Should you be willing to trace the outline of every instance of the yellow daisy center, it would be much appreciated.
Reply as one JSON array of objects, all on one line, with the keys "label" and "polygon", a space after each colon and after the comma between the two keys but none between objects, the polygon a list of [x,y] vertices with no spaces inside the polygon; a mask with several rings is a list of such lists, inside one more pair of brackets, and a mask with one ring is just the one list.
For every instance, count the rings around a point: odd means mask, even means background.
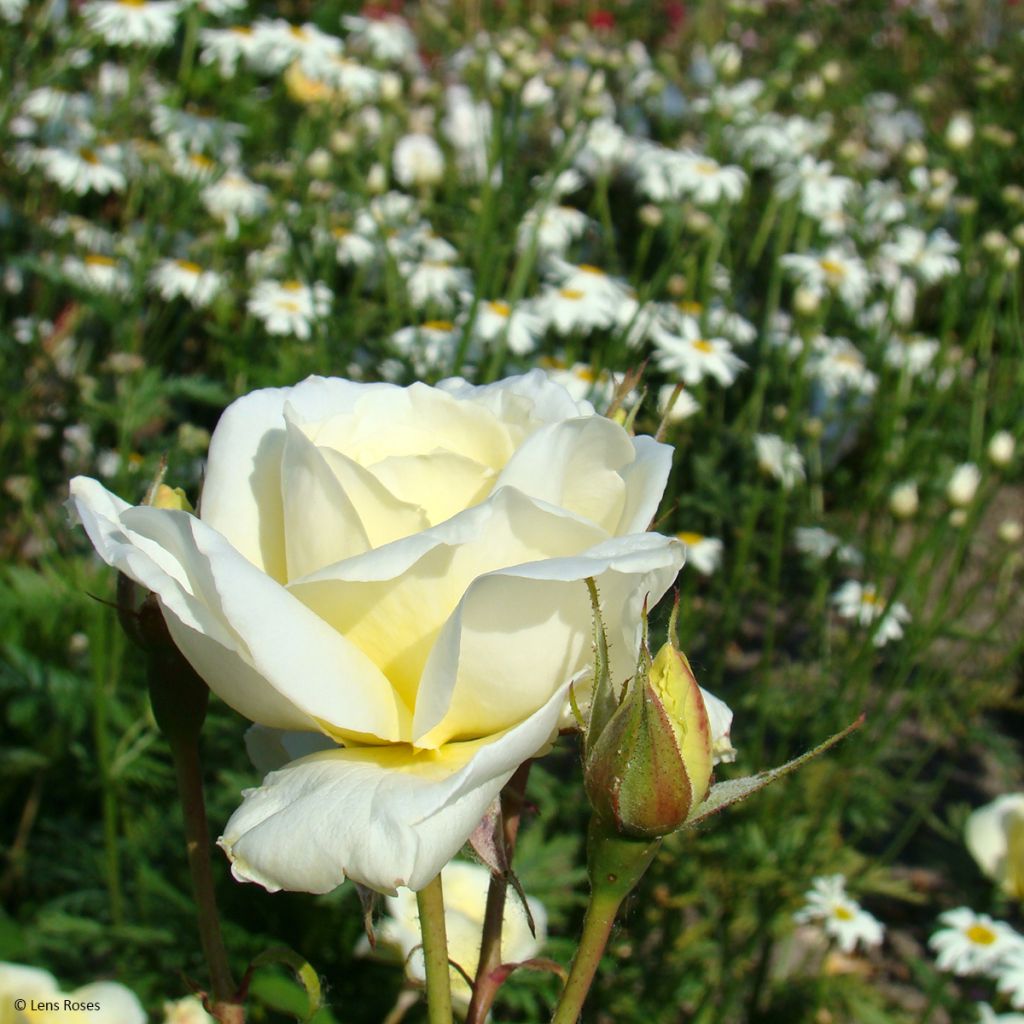
[{"label": "yellow daisy center", "polygon": [[198,275],[202,273],[202,267],[196,263],[181,259],[174,261],[177,268],[189,274]]},{"label": "yellow daisy center", "polygon": [[427,330],[442,331],[446,332],[453,330],[454,326],[452,322],[444,320],[431,320],[423,323],[422,327]]},{"label": "yellow daisy center", "polygon": [[562,298],[574,301],[580,300],[584,298],[584,292],[577,289],[563,288],[559,293]]},{"label": "yellow daisy center", "polygon": [[714,352],[714,348],[710,341],[703,339],[697,339],[692,342],[693,347],[704,354],[710,354]]},{"label": "yellow daisy center", "polygon": [[996,934],[991,928],[979,923],[970,926],[965,932],[966,937],[972,942],[978,945],[987,946],[993,944],[996,940]]},{"label": "yellow daisy center", "polygon": [[828,259],[821,259],[818,264],[826,274],[833,277],[844,277],[846,273],[846,268],[840,263],[836,261]]},{"label": "yellow daisy center", "polygon": [[854,919],[854,913],[846,907],[841,905],[833,908],[833,916],[837,919],[843,921],[850,921]]},{"label": "yellow daisy center", "polygon": [[510,317],[511,308],[509,304],[503,301],[495,300],[487,303],[489,310],[499,316],[506,318]]},{"label": "yellow daisy center", "polygon": [[117,264],[115,258],[100,254],[87,254],[84,261],[87,266],[106,267],[113,267]]},{"label": "yellow daisy center", "polygon": [[676,534],[676,537],[685,544],[689,546],[693,546],[699,544],[705,539],[704,535],[694,532],[689,532],[685,531]]},{"label": "yellow daisy center", "polygon": [[603,277],[607,276],[603,270],[593,265],[586,264],[582,264],[577,268],[581,271],[593,275]]}]

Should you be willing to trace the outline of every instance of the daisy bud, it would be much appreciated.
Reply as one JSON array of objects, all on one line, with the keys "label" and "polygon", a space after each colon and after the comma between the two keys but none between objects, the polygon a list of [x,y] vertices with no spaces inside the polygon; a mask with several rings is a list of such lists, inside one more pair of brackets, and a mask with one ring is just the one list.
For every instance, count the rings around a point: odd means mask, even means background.
[{"label": "daisy bud", "polygon": [[991,438],[987,448],[988,459],[997,467],[1004,468],[1012,462],[1015,452],[1015,444],[1013,436],[1009,431],[1004,430],[996,432]]},{"label": "daisy bud", "polygon": [[912,166],[917,166],[923,164],[927,159],[927,150],[923,144],[917,140],[912,140],[904,147],[903,156],[906,163]]},{"label": "daisy bud", "polygon": [[641,223],[650,228],[656,228],[660,226],[664,219],[664,214],[660,207],[649,203],[641,206],[638,211],[638,216]]},{"label": "daisy bud", "polygon": [[947,496],[950,503],[956,507],[961,508],[968,506],[974,499],[981,477],[978,467],[972,463],[965,463],[956,467],[947,485]]},{"label": "daisy bud", "polygon": [[949,522],[952,527],[957,528],[963,527],[967,521],[967,511],[963,508],[956,508],[951,511],[949,517]]},{"label": "daisy bud", "polygon": [[584,779],[596,818],[623,835],[637,839],[652,839],[677,830],[686,820],[691,810],[703,801],[709,791],[713,760],[711,730],[703,697],[685,655],[666,642],[651,663],[649,651],[643,648],[636,676],[629,682],[624,697],[588,753]]},{"label": "daisy bud", "polygon": [[908,481],[894,487],[890,493],[889,502],[890,510],[895,518],[908,519],[914,516],[918,510],[919,504],[918,492],[916,482]]},{"label": "daisy bud", "polygon": [[1013,545],[1019,543],[1024,533],[1024,525],[1018,520],[1007,519],[1001,522],[997,529],[997,535],[1000,541],[1008,545]]},{"label": "daisy bud", "polygon": [[795,290],[793,298],[793,305],[795,312],[802,316],[809,317],[815,315],[820,307],[820,294],[813,289],[801,286]]},{"label": "daisy bud", "polygon": [[970,115],[963,110],[954,114],[947,126],[945,137],[946,144],[952,150],[958,152],[964,151],[970,147],[974,138],[974,126]]}]

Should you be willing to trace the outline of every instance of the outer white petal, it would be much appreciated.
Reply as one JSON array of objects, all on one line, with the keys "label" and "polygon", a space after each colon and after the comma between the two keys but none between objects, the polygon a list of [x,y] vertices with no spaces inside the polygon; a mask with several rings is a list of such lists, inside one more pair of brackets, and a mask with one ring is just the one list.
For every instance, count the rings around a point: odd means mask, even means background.
[{"label": "outer white petal", "polygon": [[99,1003],[99,1011],[84,1011],[79,1014],[64,1014],[56,1018],[71,1016],[83,1023],[87,1021],[97,1024],[146,1024],[147,1016],[137,996],[122,984],[110,981],[100,981],[85,985],[68,994],[68,998],[77,1001]]},{"label": "outer white petal", "polygon": [[96,482],[80,477],[72,481],[72,501],[98,553],[106,561],[158,595],[174,642],[215,693],[253,721],[279,728],[313,731],[335,725],[348,736],[395,740],[405,733],[410,710],[403,708],[389,683],[363,653],[236,551],[220,535],[189,513],[126,505]]},{"label": "outer white petal", "polygon": [[0,1019],[6,1023],[12,1018],[7,1015],[14,1009],[10,1005],[11,1000],[19,997],[28,998],[34,995],[44,996],[58,991],[59,987],[57,981],[52,974],[40,968],[9,962],[0,962]]},{"label": "outer white petal", "polygon": [[413,727],[416,744],[433,747],[449,741],[509,727],[591,665],[592,609],[584,580],[591,576],[597,581],[613,653],[612,676],[624,681],[634,671],[642,607],[646,598],[652,606],[672,584],[684,559],[680,542],[651,533],[609,540],[574,556],[548,559],[496,571],[474,581],[445,625],[431,653],[420,684]]},{"label": "outer white petal", "polygon": [[733,712],[726,703],[700,686],[711,729],[713,761],[714,765],[723,762],[730,763],[735,761],[737,751],[731,743],[730,734],[733,717]]},{"label": "outer white petal", "polygon": [[498,737],[466,744],[451,744],[439,751],[416,751],[402,746],[344,749],[311,755],[267,776],[260,788],[244,792],[244,801],[230,819],[219,842],[231,858],[233,875],[239,880],[256,882],[271,891],[282,890],[328,893],[348,877],[381,892],[394,893],[399,885],[419,890],[433,878],[465,842],[494,798],[521,763],[537,753],[552,739],[567,690],[567,685],[526,721]]},{"label": "outer white petal", "polygon": [[984,874],[990,878],[998,880],[1005,874],[1008,849],[1008,828],[1013,818],[1024,818],[1024,793],[1004,795],[971,813],[967,820],[965,828],[965,843]]},{"label": "outer white petal", "polygon": [[285,437],[284,405],[289,404],[306,420],[315,420],[350,411],[360,397],[374,390],[401,391],[389,384],[364,385],[336,378],[311,377],[294,387],[257,390],[231,404],[224,412],[212,436],[200,510],[203,520],[222,533],[239,552],[274,578],[284,581],[286,568],[280,465]]},{"label": "outer white petal", "polygon": [[594,415],[594,406],[588,401],[574,399],[565,387],[554,381],[541,369],[534,369],[523,375],[508,378],[486,385],[473,385],[460,378],[450,378],[439,382],[437,386],[460,399],[479,403],[504,419],[511,420],[516,418],[513,409],[524,409],[523,400],[529,405],[528,415],[534,423],[551,423],[583,415]]}]

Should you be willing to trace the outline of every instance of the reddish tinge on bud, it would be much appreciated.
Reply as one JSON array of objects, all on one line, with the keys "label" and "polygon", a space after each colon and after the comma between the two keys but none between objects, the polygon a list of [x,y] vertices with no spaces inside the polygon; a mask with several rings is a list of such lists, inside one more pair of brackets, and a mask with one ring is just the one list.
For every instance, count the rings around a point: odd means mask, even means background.
[{"label": "reddish tinge on bud", "polygon": [[639,839],[649,839],[669,834],[683,825],[691,813],[708,795],[713,762],[711,730],[703,697],[685,655],[666,642],[652,662],[645,643],[636,675],[627,685],[622,701],[587,751],[584,779],[596,817],[623,835]]}]

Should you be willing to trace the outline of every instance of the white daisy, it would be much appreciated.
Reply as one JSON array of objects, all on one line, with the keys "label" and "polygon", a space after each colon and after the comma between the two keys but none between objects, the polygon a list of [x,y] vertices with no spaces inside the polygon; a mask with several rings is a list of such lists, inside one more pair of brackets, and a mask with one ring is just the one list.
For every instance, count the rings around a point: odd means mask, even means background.
[{"label": "white daisy", "polygon": [[489,345],[502,340],[510,352],[518,356],[524,356],[534,351],[543,332],[543,321],[525,304],[514,307],[502,300],[483,300],[478,303],[472,328],[475,337]]},{"label": "white daisy", "polygon": [[313,323],[328,314],[333,297],[329,288],[321,282],[317,282],[311,287],[299,281],[292,280],[282,282],[268,280],[257,283],[254,287],[247,303],[248,310],[262,322],[268,333],[276,335],[290,335],[305,341],[311,336]]},{"label": "white daisy", "polygon": [[451,312],[456,302],[464,305],[472,296],[473,283],[470,271],[464,267],[455,266],[444,260],[425,260],[418,263],[403,263],[400,267],[411,303],[416,310],[423,310],[432,304],[445,313]]},{"label": "white daisy", "polygon": [[961,976],[990,972],[1008,952],[1020,946],[1021,938],[1011,927],[984,914],[978,914],[965,906],[941,914],[938,921],[945,926],[930,936],[928,944],[936,953],[937,967]]},{"label": "white daisy", "polygon": [[804,460],[796,446],[785,441],[780,436],[769,434],[754,434],[755,449],[759,467],[762,472],[779,481],[785,490],[789,490],[805,479]]},{"label": "white daisy", "polygon": [[559,334],[564,336],[576,333],[587,333],[612,326],[616,320],[616,310],[608,300],[595,293],[590,294],[579,288],[549,287],[534,301],[534,310],[541,320],[552,327]]},{"label": "white daisy", "polygon": [[159,262],[150,274],[149,282],[166,301],[179,297],[186,298],[196,309],[208,306],[223,286],[223,276],[214,271],[208,270],[196,263],[181,259],[164,259]]},{"label": "white daisy", "polygon": [[818,561],[824,561],[836,553],[839,561],[845,564],[859,565],[863,560],[859,552],[852,546],[841,542],[840,538],[820,527],[799,527],[794,530],[794,544],[798,551]]},{"label": "white daisy", "polygon": [[733,383],[740,372],[746,367],[746,363],[734,354],[728,341],[722,338],[707,338],[702,335],[699,327],[693,319],[685,318],[679,322],[677,330],[657,329],[652,332],[656,361],[662,370],[678,377],[685,383],[692,386],[710,377],[726,388]]},{"label": "white daisy", "polygon": [[813,880],[812,887],[805,895],[805,906],[794,915],[794,919],[799,923],[820,922],[826,934],[833,938],[844,953],[851,954],[858,944],[867,947],[878,946],[882,941],[885,932],[882,924],[846,893],[844,875],[819,876]]},{"label": "white daisy", "polygon": [[931,367],[940,349],[940,343],[935,339],[918,336],[907,336],[897,335],[887,341],[884,354],[885,363],[897,369],[906,369],[911,376],[919,376]]},{"label": "white daisy", "polygon": [[445,166],[442,150],[433,137],[424,133],[411,133],[400,138],[395,145],[392,157],[392,163],[395,179],[406,188],[437,185],[443,178]]},{"label": "white daisy", "polygon": [[997,1014],[990,1005],[983,1003],[978,1003],[977,1007],[979,1015],[978,1020],[978,1024],[1024,1024],[1024,1014],[1016,1013],[1007,1013]]},{"label": "white daisy", "polygon": [[998,990],[1009,998],[1012,1006],[1016,1009],[1024,1009],[1024,938],[1018,934],[1016,944],[1006,953],[992,972],[995,978]]},{"label": "white daisy", "polygon": [[956,257],[959,247],[946,231],[940,228],[927,235],[924,231],[911,226],[903,225],[898,228],[895,240],[883,244],[879,251],[881,257],[916,274],[922,282],[929,285],[956,274],[959,269],[959,262]]},{"label": "white daisy", "polygon": [[686,565],[691,566],[704,576],[711,576],[720,568],[723,554],[723,543],[719,538],[710,537],[694,532],[685,531],[676,534],[677,539],[683,542],[686,547]]},{"label": "white daisy", "polygon": [[820,162],[809,156],[803,156],[798,163],[783,172],[777,186],[778,194],[784,198],[797,197],[801,211],[808,216],[817,219],[841,210],[853,194],[856,185],[851,179],[832,174],[833,165],[829,162]]},{"label": "white daisy", "polygon": [[208,212],[213,216],[223,220],[229,237],[237,237],[239,221],[251,221],[269,210],[269,190],[264,186],[254,182],[238,169],[227,172],[217,181],[202,189],[201,198]]},{"label": "white daisy", "polygon": [[391,340],[396,350],[410,362],[416,374],[422,377],[439,371],[448,367],[456,350],[460,332],[453,322],[441,320],[431,320],[418,325],[408,326],[400,329],[392,335]]},{"label": "white daisy", "polygon": [[397,15],[366,17],[351,15],[342,16],[342,24],[350,33],[347,42],[358,49],[367,51],[375,59],[385,63],[398,65],[418,62],[418,45],[416,37],[405,20]]},{"label": "white daisy", "polygon": [[121,261],[105,254],[91,253],[82,258],[68,256],[63,260],[62,269],[66,276],[79,286],[88,290],[109,294],[122,296],[128,294],[132,287],[131,276]]},{"label": "white daisy", "polygon": [[99,150],[83,146],[75,148],[48,147],[41,151],[39,163],[45,176],[65,191],[81,196],[93,191],[102,195],[122,192],[126,184],[125,173],[109,157],[109,147]]},{"label": "white daisy", "polygon": [[901,602],[888,602],[881,597],[873,584],[862,584],[853,580],[845,582],[830,598],[840,617],[856,621],[862,626],[867,627],[879,620],[873,635],[873,644],[877,647],[883,646],[891,640],[897,640],[903,637],[903,625],[911,620],[910,613]]},{"label": "white daisy", "polygon": [[877,376],[868,369],[863,355],[847,338],[831,338],[820,334],[814,340],[814,351],[807,365],[807,374],[817,381],[828,396],[833,397],[848,393],[871,395],[877,390]]},{"label": "white daisy", "polygon": [[572,243],[582,237],[591,221],[582,211],[561,204],[528,211],[521,222],[517,231],[517,248],[521,251],[528,251],[533,244],[539,253],[563,255]]},{"label": "white daisy", "polygon": [[205,66],[216,64],[222,78],[231,78],[236,74],[239,61],[251,66],[254,62],[259,51],[260,42],[252,27],[245,25],[239,25],[223,28],[205,28],[200,30],[200,63]]},{"label": "white daisy", "polygon": [[683,421],[698,412],[700,408],[699,402],[680,384],[671,383],[660,386],[657,397],[657,409],[660,416],[667,417],[668,423],[675,424]]},{"label": "white daisy", "polygon": [[101,36],[107,44],[158,48],[166,46],[173,40],[182,6],[179,0],[89,0],[82,7],[82,13],[90,28]]},{"label": "white daisy", "polygon": [[823,253],[787,254],[782,257],[782,266],[796,280],[805,287],[820,295],[828,291],[835,292],[849,308],[856,310],[864,301],[867,296],[870,280],[868,272],[862,260],[842,246],[831,246]]}]

